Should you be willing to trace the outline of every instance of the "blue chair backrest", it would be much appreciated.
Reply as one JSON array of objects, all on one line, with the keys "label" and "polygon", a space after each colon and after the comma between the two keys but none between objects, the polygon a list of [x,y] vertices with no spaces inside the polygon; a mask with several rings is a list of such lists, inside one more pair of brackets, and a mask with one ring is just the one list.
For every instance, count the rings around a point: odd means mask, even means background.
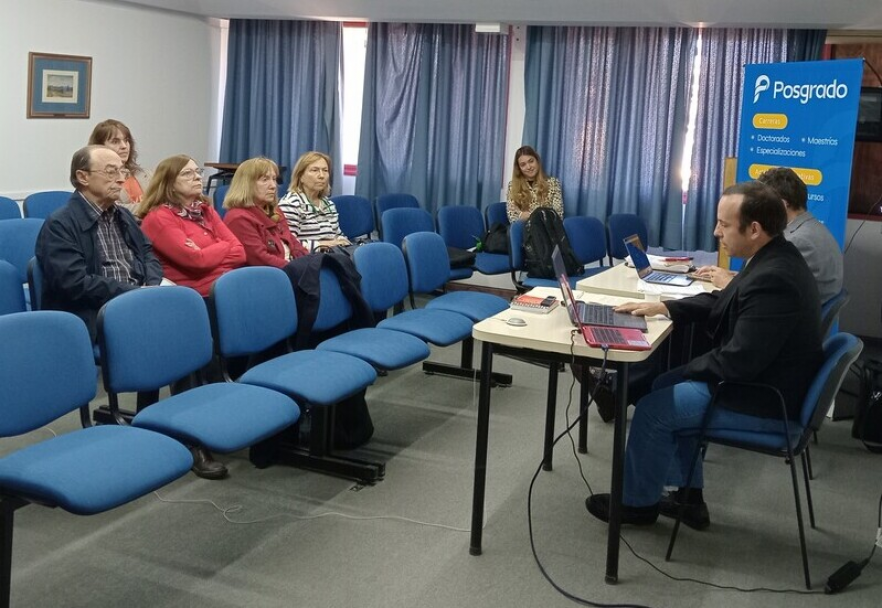
[{"label": "blue chair backrest", "polygon": [[375,242],[362,245],[355,250],[354,261],[357,269],[362,278],[361,283],[361,292],[373,312],[383,312],[407,298],[409,287],[408,277],[406,264],[401,250],[390,243]]},{"label": "blue chair backrest", "polygon": [[446,245],[439,234],[432,232],[418,232],[406,236],[404,240],[404,253],[406,257],[411,289],[415,293],[429,293],[441,288],[448,280],[450,276],[449,258]]},{"label": "blue chair backrest", "polygon": [[377,196],[375,200],[378,220],[382,220],[382,214],[391,209],[398,208],[419,208],[419,203],[416,197],[410,194],[402,193],[392,193]]},{"label": "blue chair backrest", "polygon": [[340,228],[347,238],[353,240],[362,236],[369,236],[374,230],[374,217],[370,202],[367,198],[354,195],[338,195],[331,198],[337,208]]},{"label": "blue chair backrest", "polygon": [[31,258],[27,267],[27,275],[30,300],[30,308],[35,311],[42,309],[43,274],[39,264],[35,258]]},{"label": "blue chair backrest", "polygon": [[627,256],[627,252],[623,242],[626,237],[636,234],[639,236],[644,248],[649,247],[647,229],[645,224],[639,216],[634,214],[612,214],[607,219],[608,239],[608,253],[611,258],[619,259],[623,259]]},{"label": "blue chair backrest", "polygon": [[16,201],[10,198],[4,196],[0,196],[0,220],[11,219],[18,219],[22,217],[21,209]]},{"label": "blue chair backrest", "polygon": [[499,202],[497,203],[492,203],[486,207],[486,223],[488,227],[495,223],[500,223],[504,225],[509,225],[510,223],[507,212],[507,202]]},{"label": "blue chair backrest", "polygon": [[579,263],[584,265],[595,262],[602,262],[603,258],[607,255],[606,232],[601,221],[596,218],[583,216],[566,217],[563,222],[568,239]]},{"label": "blue chair backrest", "polygon": [[[824,362],[816,374],[806,394],[800,416],[800,424],[807,429],[817,430],[820,426],[841,386],[846,374],[851,366],[857,359],[863,347],[863,343],[853,335],[846,333],[839,333],[824,341]],[[811,433],[804,433],[803,442],[807,441]]]},{"label": "blue chair backrest", "polygon": [[482,239],[486,231],[483,217],[478,207],[466,206],[447,206],[439,209],[437,213],[438,231],[448,246],[464,249],[469,249],[475,246],[478,240]]},{"label": "blue chair backrest", "polygon": [[69,191],[45,191],[31,194],[25,198],[23,205],[24,217],[28,218],[47,219],[51,213],[65,205],[73,193]]},{"label": "blue chair backrest", "polygon": [[13,265],[6,261],[0,259],[0,315],[5,315],[13,313],[26,311],[26,305],[23,290],[18,271]]},{"label": "blue chair backrest", "polygon": [[85,324],[73,314],[57,311],[41,311],[11,314],[0,317],[0,427],[0,436],[14,436],[39,428],[84,405],[95,397],[97,384],[91,341]]},{"label": "blue chair backrest", "polygon": [[18,270],[21,284],[27,283],[27,266],[30,259],[34,256],[37,237],[44,223],[42,219],[25,218],[0,221],[0,258],[9,262]]},{"label": "blue chair backrest", "polygon": [[285,272],[277,268],[256,266],[239,268],[221,275],[212,286],[210,299],[213,311],[214,333],[219,352],[224,357],[244,356],[260,352],[291,336],[297,329],[297,311],[292,284]]},{"label": "blue chair backrest", "polygon": [[[201,369],[210,362],[213,352],[211,330],[207,308],[204,300],[195,290],[179,285],[129,291],[108,301],[99,312],[98,322],[105,387],[109,392],[118,393],[156,390]],[[259,315],[261,311],[255,310],[252,314]]]},{"label": "blue chair backrest", "polygon": [[229,188],[229,184],[222,184],[217,186],[213,194],[213,207],[220,217],[223,218],[227,210],[223,206],[223,202]]},{"label": "blue chair backrest", "polygon": [[524,221],[519,220],[510,225],[509,236],[510,262],[513,270],[520,271],[525,270],[525,264],[523,244]]},{"label": "blue chair backrest", "polygon": [[394,245],[400,248],[405,237],[410,234],[417,232],[434,232],[434,223],[431,216],[427,211],[417,208],[395,208],[387,211],[381,216],[383,241]]},{"label": "blue chair backrest", "polygon": [[821,313],[821,333],[822,337],[826,338],[836,321],[842,309],[850,300],[850,294],[844,287],[840,292],[822,304]]},{"label": "blue chair backrest", "polygon": [[320,302],[318,314],[312,328],[317,331],[324,331],[335,327],[348,320],[352,315],[352,309],[350,303],[343,293],[336,275],[332,270],[323,267],[320,272]]}]

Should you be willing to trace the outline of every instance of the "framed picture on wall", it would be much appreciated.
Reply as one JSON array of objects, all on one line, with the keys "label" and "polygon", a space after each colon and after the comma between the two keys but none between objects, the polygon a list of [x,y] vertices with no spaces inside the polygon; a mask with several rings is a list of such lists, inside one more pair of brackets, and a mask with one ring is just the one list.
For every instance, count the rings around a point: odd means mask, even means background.
[{"label": "framed picture on wall", "polygon": [[28,99],[27,118],[90,118],[91,69],[92,57],[51,54],[30,52],[29,57]]}]

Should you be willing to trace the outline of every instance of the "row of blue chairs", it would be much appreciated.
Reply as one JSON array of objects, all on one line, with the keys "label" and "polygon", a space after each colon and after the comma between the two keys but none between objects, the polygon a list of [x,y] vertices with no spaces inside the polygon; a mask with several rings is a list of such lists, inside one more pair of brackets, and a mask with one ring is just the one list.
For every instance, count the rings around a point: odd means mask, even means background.
[{"label": "row of blue chairs", "polygon": [[66,204],[73,192],[67,191],[45,191],[31,194],[24,199],[21,210],[16,200],[0,195],[0,220],[26,218],[46,219],[53,212]]},{"label": "row of blue chairs", "polygon": [[[483,293],[457,292],[434,297],[424,308],[406,311],[382,320],[374,327],[347,331],[319,343],[314,350],[291,351],[254,366],[236,378],[229,377],[229,359],[255,355],[279,343],[288,343],[297,330],[298,314],[290,281],[283,271],[272,267],[243,267],[218,278],[207,304],[196,292],[183,286],[131,291],[108,302],[99,313],[99,340],[103,381],[117,425],[90,426],[87,406],[96,393],[94,354],[84,324],[72,314],[52,311],[14,313],[0,317],[0,386],[0,436],[16,436],[39,428],[78,408],[85,428],[26,447],[0,459],[0,510],[3,516],[2,591],[0,605],[9,605],[13,512],[29,503],[59,507],[76,514],[100,513],[144,495],[187,473],[193,461],[185,446],[199,445],[220,453],[237,451],[265,440],[293,425],[303,414],[311,417],[310,446],[287,452],[286,458],[301,466],[373,482],[383,477],[385,465],[343,457],[335,452],[330,430],[336,404],[372,385],[378,372],[409,366],[430,356],[427,342],[444,346],[471,340],[471,324],[507,308],[506,300]],[[434,292],[448,280],[447,253],[439,234],[423,233],[406,237],[407,261],[402,250],[387,243],[369,243],[353,252],[366,301],[379,318],[405,300],[411,290]],[[228,381],[197,386],[161,400],[135,414],[128,425],[122,416],[118,397],[124,393],[156,390],[189,375],[197,377],[216,354],[220,358]],[[345,324],[354,314],[333,273],[322,269],[320,309],[313,330],[320,332]]]}]

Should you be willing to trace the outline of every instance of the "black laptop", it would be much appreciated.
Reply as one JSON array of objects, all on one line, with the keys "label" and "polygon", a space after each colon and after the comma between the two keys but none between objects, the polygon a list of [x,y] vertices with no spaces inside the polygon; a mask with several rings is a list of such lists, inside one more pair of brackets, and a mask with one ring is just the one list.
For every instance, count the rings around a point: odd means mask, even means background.
[{"label": "black laptop", "polygon": [[[573,307],[566,306],[574,325],[581,324],[598,327],[612,327],[628,329],[637,329],[643,332],[647,332],[647,324],[644,317],[623,313],[616,313],[613,306],[596,303],[589,303],[576,300],[572,295],[568,277],[559,247],[555,246],[552,256],[552,261],[555,274],[561,286],[562,294],[565,299],[568,294],[573,303]],[[578,315],[578,319],[572,318],[574,314]]]},{"label": "black laptop", "polygon": [[691,285],[694,279],[682,274],[678,274],[662,272],[652,269],[650,261],[643,248],[638,235],[634,234],[624,239],[624,243],[633,264],[638,274],[639,278],[649,283],[683,287]]}]

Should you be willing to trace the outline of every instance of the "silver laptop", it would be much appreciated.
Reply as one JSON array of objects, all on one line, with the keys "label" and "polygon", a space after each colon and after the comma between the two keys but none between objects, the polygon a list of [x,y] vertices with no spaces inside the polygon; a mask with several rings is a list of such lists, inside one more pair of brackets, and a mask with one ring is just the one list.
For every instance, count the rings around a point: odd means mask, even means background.
[{"label": "silver laptop", "polygon": [[643,249],[639,236],[635,234],[625,238],[624,243],[633,264],[640,278],[649,283],[681,287],[692,285],[693,279],[687,276],[680,274],[662,272],[652,269],[650,261]]}]

